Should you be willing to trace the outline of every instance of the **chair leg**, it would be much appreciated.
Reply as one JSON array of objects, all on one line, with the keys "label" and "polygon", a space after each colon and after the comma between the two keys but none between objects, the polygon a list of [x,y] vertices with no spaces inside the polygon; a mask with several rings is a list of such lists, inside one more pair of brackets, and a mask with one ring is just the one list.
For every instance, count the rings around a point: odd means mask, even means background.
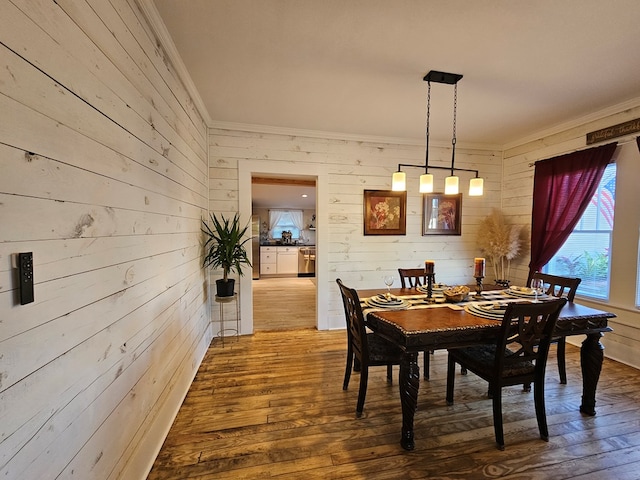
[{"label": "chair leg", "polygon": [[455,362],[450,354],[448,357],[447,372],[446,397],[446,402],[448,406],[453,405],[454,399],[453,401],[453,396],[455,376]]},{"label": "chair leg", "polygon": [[355,358],[354,361],[353,367],[353,371],[358,372],[360,372],[361,368],[361,366],[360,362],[358,358]]},{"label": "chair leg", "polygon": [[557,358],[558,370],[561,384],[567,384],[566,365],[565,355],[566,345],[566,341],[564,337],[563,337],[558,340],[557,345],[557,353],[556,351]]},{"label": "chair leg", "polygon": [[429,380],[429,378],[430,372],[429,374],[430,366],[430,361],[429,357],[430,353],[429,351],[425,351],[423,352],[424,358],[424,363],[423,376],[425,380]]},{"label": "chair leg", "polygon": [[461,375],[467,375],[467,369],[465,367],[461,366]]},{"label": "chair leg", "polygon": [[393,365],[389,364],[387,366],[387,381],[388,383],[392,383],[392,377],[393,379],[392,372],[392,366]]},{"label": "chair leg", "polygon": [[363,366],[361,370],[360,377],[360,383],[358,397],[356,412],[356,416],[359,417],[362,415],[366,395],[368,379],[368,367]]},{"label": "chair leg", "polygon": [[494,424],[494,429],[496,442],[498,450],[504,450],[505,448],[503,428],[502,407],[502,402],[501,395],[502,389],[499,387],[493,387],[492,390],[493,418]]},{"label": "chair leg", "polygon": [[544,379],[534,381],[534,401],[537,421],[541,439],[548,442],[549,438],[548,427],[546,419],[546,411],[544,395]]},{"label": "chair leg", "polygon": [[347,390],[350,379],[352,369],[353,365],[353,352],[351,346],[348,347],[347,355],[347,359],[345,372],[343,384],[343,390]]}]

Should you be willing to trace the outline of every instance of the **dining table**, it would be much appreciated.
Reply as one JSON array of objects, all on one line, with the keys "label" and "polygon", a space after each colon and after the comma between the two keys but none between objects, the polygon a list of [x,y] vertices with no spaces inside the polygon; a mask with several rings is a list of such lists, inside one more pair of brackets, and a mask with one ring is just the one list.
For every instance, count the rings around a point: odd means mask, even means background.
[{"label": "dining table", "polygon": [[[478,294],[471,292],[464,301],[456,303],[446,302],[441,292],[419,288],[365,289],[358,290],[367,327],[376,334],[398,346],[403,353],[400,365],[399,385],[402,414],[401,446],[408,451],[415,449],[414,434],[414,417],[416,412],[420,377],[420,370],[417,362],[418,352],[441,349],[449,349],[496,342],[502,318],[500,308],[511,302],[534,301],[528,294],[516,295],[516,286],[506,290],[502,287],[486,288]],[[575,302],[568,302],[562,309],[554,331],[554,337],[586,335],[581,347],[580,356],[583,384],[580,412],[590,416],[595,415],[596,390],[604,359],[604,348],[600,341],[603,334],[612,330],[608,325],[608,319],[614,318],[615,314],[585,306]],[[386,306],[384,298],[393,299]]]}]

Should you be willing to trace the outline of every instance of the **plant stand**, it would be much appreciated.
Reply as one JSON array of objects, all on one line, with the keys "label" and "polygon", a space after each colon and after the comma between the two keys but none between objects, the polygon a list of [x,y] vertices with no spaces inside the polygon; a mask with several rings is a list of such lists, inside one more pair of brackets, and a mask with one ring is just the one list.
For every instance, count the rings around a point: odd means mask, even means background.
[{"label": "plant stand", "polygon": [[[232,332],[232,336],[239,337],[240,325],[239,323],[240,319],[240,309],[238,299],[238,294],[234,292],[233,296],[228,296],[220,297],[216,295],[214,298],[219,305],[220,311],[220,329],[216,336],[220,338],[223,348],[225,341],[225,332],[227,331]],[[224,306],[230,303],[235,302],[236,317],[235,315],[236,326],[234,330],[234,328],[229,328],[225,329],[224,324]]]}]

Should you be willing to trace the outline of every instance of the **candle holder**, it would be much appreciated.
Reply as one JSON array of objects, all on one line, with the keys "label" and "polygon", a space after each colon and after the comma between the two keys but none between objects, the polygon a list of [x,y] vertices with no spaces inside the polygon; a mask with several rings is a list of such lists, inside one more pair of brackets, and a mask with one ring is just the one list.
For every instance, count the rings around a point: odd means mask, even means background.
[{"label": "candle holder", "polygon": [[483,276],[476,276],[476,293],[473,298],[478,299],[478,300],[483,298],[481,294],[482,294],[483,288]]},{"label": "candle holder", "polygon": [[433,289],[433,285],[435,278],[435,273],[428,273],[426,274],[427,280],[427,295],[426,302],[429,303],[434,303],[435,301],[436,300],[432,298]]}]

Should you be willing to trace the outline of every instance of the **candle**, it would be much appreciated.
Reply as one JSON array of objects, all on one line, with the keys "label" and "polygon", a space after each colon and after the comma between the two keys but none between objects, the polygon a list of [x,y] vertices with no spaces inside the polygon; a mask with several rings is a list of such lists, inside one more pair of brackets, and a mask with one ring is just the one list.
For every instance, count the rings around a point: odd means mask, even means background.
[{"label": "candle", "polygon": [[428,261],[425,261],[425,274],[434,274],[434,262],[430,260],[426,260]]},{"label": "candle", "polygon": [[484,277],[485,275],[485,258],[475,258],[474,261],[474,277]]}]

